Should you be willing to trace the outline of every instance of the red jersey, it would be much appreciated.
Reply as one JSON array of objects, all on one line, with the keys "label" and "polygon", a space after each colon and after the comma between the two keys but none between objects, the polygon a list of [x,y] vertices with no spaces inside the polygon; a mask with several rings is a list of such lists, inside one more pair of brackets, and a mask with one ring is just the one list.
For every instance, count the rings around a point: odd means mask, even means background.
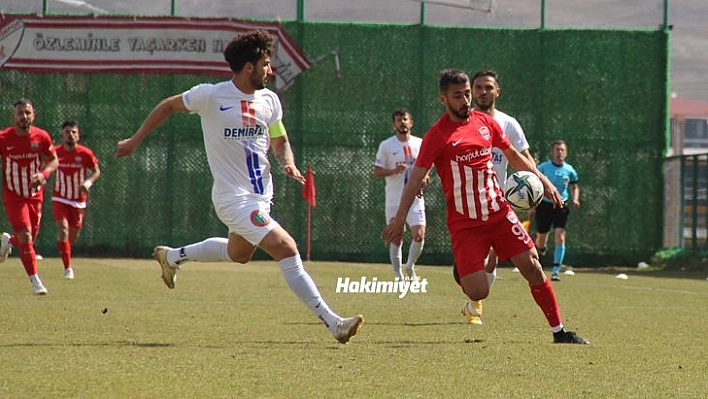
[{"label": "red jersey", "polygon": [[30,189],[31,175],[42,172],[42,155],[49,156],[53,154],[54,150],[50,136],[45,130],[31,126],[28,136],[17,136],[15,126],[4,129],[0,134],[0,157],[2,157],[3,187],[3,197],[11,196],[29,199],[42,199],[42,187]]},{"label": "red jersey", "polygon": [[496,176],[491,156],[492,146],[504,150],[511,145],[498,123],[489,115],[476,111],[471,111],[469,119],[465,122],[454,122],[446,112],[430,129],[424,137],[415,166],[430,168],[434,165],[441,182],[447,205],[447,223],[450,230],[476,226],[489,219],[490,215],[500,211],[507,213],[509,208]]},{"label": "red jersey", "polygon": [[78,208],[86,208],[86,202],[87,194],[81,190],[81,186],[88,177],[88,171],[93,170],[97,167],[98,161],[93,152],[87,147],[77,144],[74,151],[68,151],[64,145],[56,147],[56,152],[58,160],[58,164],[52,200],[63,203]]}]

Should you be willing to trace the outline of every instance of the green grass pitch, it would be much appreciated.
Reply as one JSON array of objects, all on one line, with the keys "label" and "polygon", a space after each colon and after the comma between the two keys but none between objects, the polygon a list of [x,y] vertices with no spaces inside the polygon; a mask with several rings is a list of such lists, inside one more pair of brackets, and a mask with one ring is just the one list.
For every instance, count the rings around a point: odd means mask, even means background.
[{"label": "green grass pitch", "polygon": [[521,275],[502,268],[486,302],[483,326],[467,325],[459,312],[465,300],[447,267],[418,266],[419,275],[428,280],[427,291],[398,299],[396,294],[335,294],[337,277],[391,279],[389,265],[318,262],[305,264],[330,306],[344,316],[364,313],[365,323],[349,345],[341,345],[289,291],[275,262],[254,262],[248,265],[187,263],[180,272],[175,291],[161,284],[157,262],[149,260],[75,258],[76,281],[63,280],[60,259],[40,260],[40,272],[50,295],[34,296],[18,258],[13,256],[0,266],[2,285],[0,292],[0,397],[135,398],[255,397],[390,398],[407,397],[549,397],[558,398],[637,397],[705,397],[708,387],[708,280],[700,278],[670,278],[655,272],[630,273],[627,280],[616,279],[612,273],[580,272],[554,284],[566,326],[593,342],[590,346],[552,344],[552,336]]}]

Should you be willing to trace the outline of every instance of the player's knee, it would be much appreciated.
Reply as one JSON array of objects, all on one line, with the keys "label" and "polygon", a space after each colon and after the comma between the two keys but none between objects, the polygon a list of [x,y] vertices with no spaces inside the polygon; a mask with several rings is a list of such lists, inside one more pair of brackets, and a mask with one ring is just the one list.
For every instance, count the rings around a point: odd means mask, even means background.
[{"label": "player's knee", "polygon": [[231,248],[227,248],[227,252],[228,256],[232,261],[236,263],[245,264],[249,262],[252,258],[252,257],[255,252],[255,248],[250,251],[235,251]]},{"label": "player's knee", "polygon": [[415,225],[411,226],[411,239],[414,241],[420,242],[424,239],[426,231],[425,226],[426,225],[422,225],[418,224],[420,225]]},{"label": "player's knee", "polygon": [[476,284],[464,281],[462,287],[464,292],[470,299],[475,300],[482,300],[486,298],[489,294],[489,287],[488,283],[482,284]]},{"label": "player's knee", "polygon": [[465,289],[464,291],[467,296],[471,299],[476,301],[486,299],[489,293],[488,287],[487,289],[479,288],[475,288],[473,289]]},{"label": "player's knee", "polygon": [[249,256],[239,255],[233,256],[235,255],[230,255],[231,260],[236,263],[244,264],[248,263],[251,259],[251,257]]}]

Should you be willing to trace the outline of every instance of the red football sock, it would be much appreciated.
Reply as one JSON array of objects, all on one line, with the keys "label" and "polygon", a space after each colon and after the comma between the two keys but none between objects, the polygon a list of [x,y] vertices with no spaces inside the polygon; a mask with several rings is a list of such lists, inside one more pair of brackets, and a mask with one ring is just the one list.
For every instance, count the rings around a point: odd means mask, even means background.
[{"label": "red football sock", "polygon": [[37,274],[37,265],[36,261],[35,256],[36,255],[33,243],[18,243],[19,253],[20,258],[23,265],[28,276],[32,275]]},{"label": "red football sock", "polygon": [[63,266],[65,270],[71,267],[71,247],[69,241],[57,241],[57,247],[63,262]]},{"label": "red football sock", "polygon": [[19,242],[17,236],[13,234],[10,238],[9,240],[10,244],[14,247],[18,247],[19,246]]},{"label": "red football sock", "polygon": [[553,288],[550,281],[547,278],[543,284],[535,285],[530,285],[531,293],[535,301],[541,309],[546,317],[550,327],[555,327],[561,325],[561,318],[560,311]]}]

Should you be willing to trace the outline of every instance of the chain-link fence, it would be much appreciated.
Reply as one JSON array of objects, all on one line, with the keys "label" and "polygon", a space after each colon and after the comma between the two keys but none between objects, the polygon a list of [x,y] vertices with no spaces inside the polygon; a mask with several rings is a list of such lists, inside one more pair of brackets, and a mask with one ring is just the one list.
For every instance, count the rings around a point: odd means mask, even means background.
[{"label": "chain-link fence", "polygon": [[695,253],[701,253],[708,250],[708,236],[707,232],[708,224],[708,154],[694,154],[668,157],[664,164],[665,201],[664,208],[664,248],[686,248]]},{"label": "chain-link fence", "polygon": [[[515,30],[417,26],[285,22],[283,26],[315,63],[281,97],[286,111],[284,119],[301,169],[310,163],[317,174],[318,206],[312,210],[312,258],[326,260],[387,261],[389,255],[378,236],[384,225],[384,181],[372,178],[373,164],[378,143],[392,134],[390,115],[394,108],[407,107],[415,119],[414,133],[421,135],[444,112],[437,100],[437,73],[447,66],[471,71],[489,67],[498,70],[503,93],[497,107],[518,118],[539,161],[547,160],[551,141],[562,138],[569,144],[569,162],[579,171],[583,206],[570,215],[567,262],[574,265],[635,263],[662,246],[662,159],[666,147],[668,35],[665,31],[553,30]],[[75,253],[109,256],[148,256],[155,244],[181,245],[215,235],[224,236],[227,231],[215,217],[210,200],[210,178],[203,148],[198,117],[178,114],[148,139],[134,156],[119,160],[112,158],[116,141],[130,136],[160,99],[183,91],[200,82],[214,79],[191,75],[95,74],[31,74],[0,70],[0,88],[3,94],[2,112],[10,123],[11,103],[18,97],[33,98],[38,110],[38,124],[56,135],[63,119],[72,118],[81,122],[84,143],[95,150],[102,164],[103,176],[92,190],[85,225]],[[422,263],[447,265],[452,261],[445,223],[444,203],[438,181],[427,191],[428,233]],[[305,246],[305,207],[297,184],[277,174],[273,215]],[[51,211],[46,210],[38,250],[49,255],[56,253]]]}]

